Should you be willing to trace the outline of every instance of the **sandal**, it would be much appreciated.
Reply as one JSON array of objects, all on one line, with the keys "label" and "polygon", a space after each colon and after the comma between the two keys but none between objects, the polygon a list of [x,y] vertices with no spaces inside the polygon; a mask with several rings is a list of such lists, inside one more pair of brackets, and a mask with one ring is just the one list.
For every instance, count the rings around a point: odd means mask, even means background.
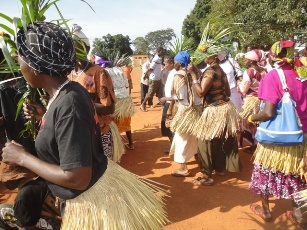
[{"label": "sandal", "polygon": [[264,220],[266,221],[270,221],[272,218],[270,213],[268,212],[263,211],[263,209],[260,205],[256,204],[252,204],[251,203],[250,208],[253,212],[255,214],[259,216]]},{"label": "sandal", "polygon": [[134,145],[132,144],[133,145],[125,144],[125,147],[130,150],[134,150]]},{"label": "sandal", "polygon": [[192,180],[192,182],[193,184],[198,186],[201,185],[208,186],[212,186],[214,184],[214,180],[211,178],[207,178],[199,177]]},{"label": "sandal", "polygon": [[285,214],[288,219],[295,224],[299,225],[302,229],[306,229],[307,227],[307,223],[299,223],[293,212],[294,211],[287,211]]},{"label": "sandal", "polygon": [[172,177],[173,176],[180,177],[185,177],[189,176],[190,172],[188,170],[184,171],[182,171],[179,169],[176,170],[171,172]]},{"label": "sandal", "polygon": [[225,172],[223,171],[215,171],[216,174],[220,176],[225,176]]}]

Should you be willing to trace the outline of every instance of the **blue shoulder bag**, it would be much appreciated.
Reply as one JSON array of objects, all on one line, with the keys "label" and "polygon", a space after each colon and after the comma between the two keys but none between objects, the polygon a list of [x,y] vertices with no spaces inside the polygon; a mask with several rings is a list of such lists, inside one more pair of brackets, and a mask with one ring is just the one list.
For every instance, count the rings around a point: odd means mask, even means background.
[{"label": "blue shoulder bag", "polygon": [[[284,92],[282,99],[279,102],[276,108],[276,115],[269,120],[260,123],[255,135],[255,139],[262,144],[282,146],[293,146],[302,144],[304,140],[304,136],[302,128],[302,125],[295,109],[296,103],[291,99],[286,82],[285,75],[281,69],[277,69],[282,85]],[[262,110],[264,107],[264,102],[262,102],[260,106]]]}]

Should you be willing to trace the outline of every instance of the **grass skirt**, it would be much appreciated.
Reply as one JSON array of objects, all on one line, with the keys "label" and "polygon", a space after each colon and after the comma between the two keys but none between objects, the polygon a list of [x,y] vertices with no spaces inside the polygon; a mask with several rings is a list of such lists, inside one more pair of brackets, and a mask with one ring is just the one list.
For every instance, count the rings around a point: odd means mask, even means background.
[{"label": "grass skirt", "polygon": [[107,170],[103,175],[91,188],[75,198],[67,201],[61,229],[66,230],[119,230],[125,229],[126,230],[160,230],[165,225],[169,223],[162,196],[166,194],[166,191],[160,188],[152,181],[140,178],[119,166],[115,162],[109,161]]},{"label": "grass skirt", "polygon": [[113,152],[112,156],[112,160],[116,162],[120,162],[120,160],[122,156],[125,152],[124,144],[120,135],[118,128],[114,122],[112,121],[110,124],[110,126],[112,134],[112,148]]},{"label": "grass skirt", "polygon": [[276,172],[279,171],[286,174],[290,173],[295,174],[302,176],[307,172],[304,168],[304,158],[306,154],[307,146],[307,134],[304,134],[304,143],[299,146],[281,146],[263,145],[259,143],[258,144],[254,154],[254,163],[270,169],[271,170]]},{"label": "grass skirt", "polygon": [[[194,129],[192,134],[196,136],[200,140],[204,141],[206,140],[210,140],[214,138],[225,137],[227,139],[228,136],[235,136],[238,130],[240,130],[240,118],[232,102],[228,102],[218,106],[209,106],[205,108],[200,118],[194,125]],[[224,136],[225,128],[226,130],[226,135]]]},{"label": "grass skirt", "polygon": [[132,100],[132,97],[130,96],[122,98],[117,98],[116,100],[115,109],[114,113],[111,115],[112,119],[116,119],[121,120],[127,117],[131,117],[135,112],[135,106]]},{"label": "grass skirt", "polygon": [[200,117],[202,108],[202,105],[197,105],[193,107],[191,107],[184,105],[179,104],[178,107],[177,111],[174,117],[171,122],[170,128],[172,132],[176,132],[180,134],[187,134],[185,133],[191,134],[194,128],[194,126]]},{"label": "grass skirt", "polygon": [[257,98],[259,97],[252,96],[248,96],[244,101],[244,103],[239,114],[243,119],[245,119],[250,115],[258,113],[260,110],[260,103],[261,101]]}]

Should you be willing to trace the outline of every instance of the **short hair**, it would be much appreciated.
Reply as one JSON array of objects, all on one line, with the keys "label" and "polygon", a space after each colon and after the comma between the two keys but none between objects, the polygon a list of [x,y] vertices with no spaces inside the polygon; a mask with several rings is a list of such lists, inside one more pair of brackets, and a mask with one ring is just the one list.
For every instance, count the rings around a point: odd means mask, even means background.
[{"label": "short hair", "polygon": [[162,47],[158,47],[156,50],[157,53],[161,51],[164,51],[164,48]]}]

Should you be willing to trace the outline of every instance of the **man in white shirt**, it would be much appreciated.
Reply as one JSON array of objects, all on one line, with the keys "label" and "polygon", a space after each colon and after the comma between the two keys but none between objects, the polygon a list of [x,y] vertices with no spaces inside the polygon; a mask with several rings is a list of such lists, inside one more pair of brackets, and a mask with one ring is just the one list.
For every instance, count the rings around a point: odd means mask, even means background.
[{"label": "man in white shirt", "polygon": [[145,79],[148,78],[149,78],[149,88],[145,98],[140,107],[140,109],[144,112],[146,112],[146,106],[147,101],[155,95],[157,91],[161,80],[162,62],[162,58],[164,54],[164,50],[162,47],[158,47],[156,51],[156,54],[152,60],[150,64],[150,68],[149,69],[146,73],[144,77]]},{"label": "man in white shirt", "polygon": [[[144,79],[144,77],[146,73],[150,67],[150,65],[152,58],[149,59],[149,60],[141,65],[142,71],[140,92],[141,94],[141,104],[142,104],[148,91],[149,87],[149,80],[148,78]],[[149,106],[151,106],[153,105],[153,101],[152,98],[149,98],[147,102]],[[146,107],[146,104],[145,105]]]}]

